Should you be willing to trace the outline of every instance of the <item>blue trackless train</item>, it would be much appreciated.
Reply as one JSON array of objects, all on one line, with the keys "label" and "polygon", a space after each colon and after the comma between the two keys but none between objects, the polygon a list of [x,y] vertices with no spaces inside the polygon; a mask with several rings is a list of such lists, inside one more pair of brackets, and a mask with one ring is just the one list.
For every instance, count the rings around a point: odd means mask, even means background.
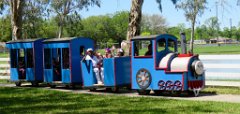
[{"label": "blue trackless train", "polygon": [[[20,86],[22,80],[32,82],[33,85],[37,85],[40,82],[47,82],[51,87],[55,87],[59,83],[73,86],[78,85],[89,88],[92,90],[102,87],[116,91],[117,91],[119,87],[126,87],[138,91],[139,94],[149,94],[152,89],[156,94],[166,91],[192,91],[198,96],[199,91],[204,88],[205,84],[204,68],[202,62],[199,60],[198,55],[186,54],[178,54],[177,47],[178,49],[177,37],[167,34],[163,34],[161,35],[157,35],[142,37],[144,36],[138,36],[131,39],[131,56],[109,58],[103,59],[103,71],[104,76],[103,80],[104,84],[100,85],[96,84],[97,82],[93,68],[94,68],[91,60],[83,60],[84,56],[88,48],[95,49],[95,42],[91,39],[82,37],[54,39],[40,39],[32,40],[12,41],[7,43],[7,46],[10,50],[11,72],[11,81],[15,81],[17,86]],[[19,65],[23,63],[23,67]]]}]

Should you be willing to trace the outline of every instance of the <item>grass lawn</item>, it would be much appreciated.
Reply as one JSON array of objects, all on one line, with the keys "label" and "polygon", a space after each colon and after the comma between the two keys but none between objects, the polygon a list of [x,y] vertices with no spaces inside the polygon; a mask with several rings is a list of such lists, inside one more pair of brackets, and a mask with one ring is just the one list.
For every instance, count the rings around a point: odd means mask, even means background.
[{"label": "grass lawn", "polygon": [[7,52],[5,53],[0,53],[0,58],[8,58],[9,57],[9,53]]},{"label": "grass lawn", "polygon": [[200,46],[195,46],[194,51],[194,53],[199,54],[240,54],[240,45],[230,45],[232,46],[228,45],[224,46],[225,45],[219,46],[204,46],[198,45]]},{"label": "grass lawn", "polygon": [[8,84],[13,83],[15,82],[10,82],[9,79],[0,79],[0,84]]},{"label": "grass lawn", "polygon": [[46,90],[39,88],[18,88],[0,87],[1,94],[0,95],[0,114],[13,113],[159,113],[206,113],[240,113],[240,104],[228,103],[216,102],[212,102],[204,101],[206,102],[196,101],[174,100],[170,99],[156,98],[134,97],[117,96],[95,95],[83,94],[63,92],[58,91]]},{"label": "grass lawn", "polygon": [[210,93],[223,94],[231,94],[240,95],[240,87],[228,87],[214,86],[207,86],[202,92]]}]

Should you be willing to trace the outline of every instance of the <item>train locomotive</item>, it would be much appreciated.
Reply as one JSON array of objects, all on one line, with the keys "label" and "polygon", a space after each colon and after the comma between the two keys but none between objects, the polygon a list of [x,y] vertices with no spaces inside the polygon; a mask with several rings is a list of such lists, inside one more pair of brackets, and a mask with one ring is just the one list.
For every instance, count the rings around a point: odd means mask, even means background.
[{"label": "train locomotive", "polygon": [[[135,37],[131,39],[132,50],[131,61],[131,72],[132,70],[131,79],[132,89],[137,90],[139,94],[149,94],[150,90],[154,90],[155,93],[160,93],[166,91],[193,91],[196,96],[197,96],[200,90],[204,88],[205,84],[205,77],[203,63],[199,60],[198,55],[186,54],[178,54],[177,47],[177,38],[171,35],[164,34],[162,35],[157,35],[144,37],[140,36]],[[148,44],[148,52],[140,54],[140,50],[142,49],[138,49],[138,45],[144,44]]]},{"label": "train locomotive", "polygon": [[[131,47],[130,56],[109,58],[107,59],[103,59],[104,77],[104,83],[101,87],[114,89],[114,91],[121,87],[126,87],[129,89],[137,90],[140,95],[149,94],[152,89],[156,94],[168,91],[175,92],[189,91],[193,91],[196,97],[198,95],[200,90],[204,88],[205,84],[205,74],[203,65],[197,55],[183,53],[181,54],[178,53],[178,43],[176,37],[168,34],[162,34],[160,35],[155,35],[143,37],[144,36],[137,36],[131,39],[130,43]],[[71,38],[69,39],[58,39],[38,40],[36,44],[23,48],[33,48],[33,66],[35,70],[30,71],[28,67],[24,67],[28,70],[25,75],[28,77],[33,76],[40,75],[40,81],[31,80],[31,82],[40,82],[44,81],[52,86],[56,86],[56,82],[64,84],[77,85],[95,90],[100,86],[96,85],[96,78],[93,72],[92,60],[82,60],[88,48],[95,49],[94,41],[89,38]],[[7,47],[11,49],[10,59],[11,63],[11,81],[19,81],[15,78],[19,76],[19,71],[15,71],[19,67],[12,67],[17,65],[14,54],[20,57],[18,50],[20,44],[17,42],[7,42]],[[25,59],[25,65],[31,59],[27,59],[28,49],[24,49],[26,54]],[[59,61],[59,68],[55,67],[54,64],[55,59]],[[16,53],[13,49],[17,48]],[[40,48],[35,46],[40,45]],[[58,70],[58,73],[55,71]]]}]

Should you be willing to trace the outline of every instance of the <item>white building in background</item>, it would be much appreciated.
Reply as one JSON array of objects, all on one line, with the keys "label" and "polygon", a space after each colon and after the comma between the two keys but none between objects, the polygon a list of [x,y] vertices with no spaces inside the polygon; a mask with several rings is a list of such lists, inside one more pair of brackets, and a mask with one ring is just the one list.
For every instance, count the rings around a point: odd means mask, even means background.
[{"label": "white building in background", "polygon": [[208,43],[204,40],[194,40],[194,44],[205,44]]}]

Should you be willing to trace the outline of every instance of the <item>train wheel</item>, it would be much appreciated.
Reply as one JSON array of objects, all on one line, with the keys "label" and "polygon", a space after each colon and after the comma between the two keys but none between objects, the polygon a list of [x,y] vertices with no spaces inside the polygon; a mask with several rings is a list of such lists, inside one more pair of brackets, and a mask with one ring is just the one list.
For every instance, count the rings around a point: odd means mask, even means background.
[{"label": "train wheel", "polygon": [[107,89],[106,87],[106,90],[107,92],[111,92],[112,90],[112,89],[108,87]]},{"label": "train wheel", "polygon": [[39,85],[39,83],[37,82],[31,82],[32,86],[34,87],[38,87]]},{"label": "train wheel", "polygon": [[175,97],[179,97],[181,95],[181,91],[171,91],[171,96]]},{"label": "train wheel", "polygon": [[165,90],[166,89],[165,84],[166,83],[162,80],[161,79],[158,83],[159,89],[161,90]]},{"label": "train wheel", "polygon": [[21,86],[21,82],[15,82],[15,85],[19,87]]},{"label": "train wheel", "polygon": [[141,89],[147,89],[151,83],[152,80],[151,73],[146,69],[143,68],[139,70],[138,71],[136,75],[136,81],[138,85]]},{"label": "train wheel", "polygon": [[89,89],[91,92],[96,91],[96,88],[91,88]]},{"label": "train wheel", "polygon": [[165,84],[166,90],[170,91],[173,90],[173,86],[174,88],[173,83],[172,81],[167,81]]},{"label": "train wheel", "polygon": [[178,91],[182,90],[183,86],[182,88],[182,83],[180,81],[176,81],[174,84],[174,90]]},{"label": "train wheel", "polygon": [[141,95],[149,95],[150,94],[150,90],[137,90],[138,94]]},{"label": "train wheel", "polygon": [[111,91],[115,93],[119,92],[119,87],[115,87],[111,88],[113,90]]},{"label": "train wheel", "polygon": [[75,84],[71,84],[71,88],[74,89],[76,88],[76,85]]},{"label": "train wheel", "polygon": [[54,85],[50,84],[50,88],[56,88],[56,85]]},{"label": "train wheel", "polygon": [[163,92],[165,91],[159,90],[154,90],[154,94],[157,95],[163,95]]},{"label": "train wheel", "polygon": [[68,89],[71,87],[69,85],[65,85],[65,88]]},{"label": "train wheel", "polygon": [[187,90],[187,95],[192,97],[193,95],[194,97],[194,92],[190,90]]}]

